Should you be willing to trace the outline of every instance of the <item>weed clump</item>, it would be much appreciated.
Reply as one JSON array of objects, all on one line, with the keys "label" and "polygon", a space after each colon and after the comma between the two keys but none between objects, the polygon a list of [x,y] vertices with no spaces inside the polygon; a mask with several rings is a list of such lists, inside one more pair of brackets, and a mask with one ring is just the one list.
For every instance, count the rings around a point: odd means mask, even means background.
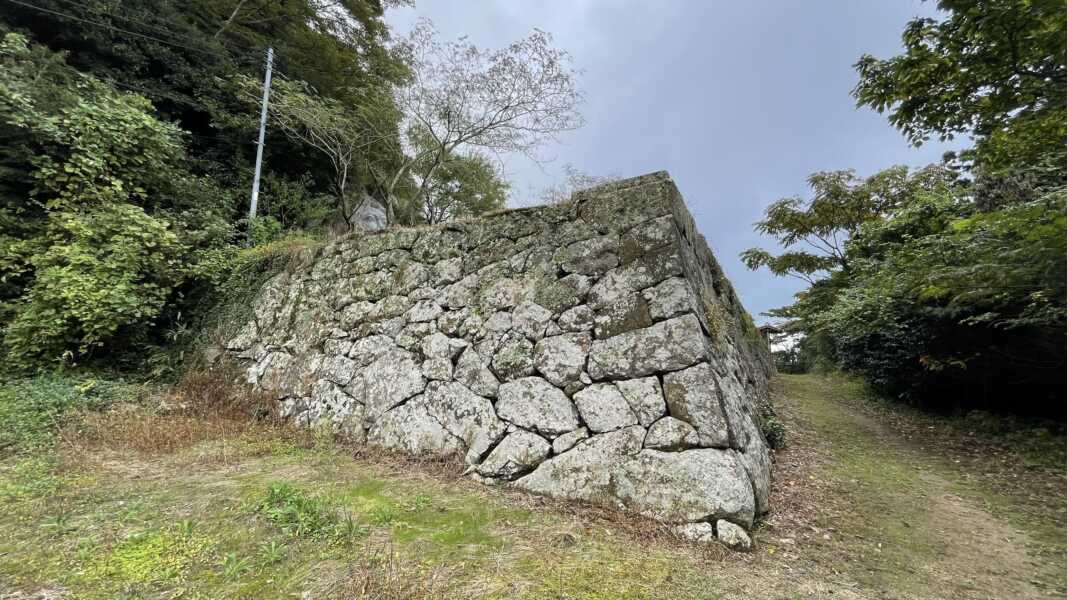
[{"label": "weed clump", "polygon": [[152,398],[152,405],[139,406],[136,410],[83,411],[79,419],[71,421],[61,434],[81,449],[108,449],[114,451],[134,451],[139,454],[157,456],[172,453],[207,443],[221,444],[224,451],[255,455],[274,453],[285,446],[296,447],[310,445],[310,432],[296,428],[278,417],[274,403],[268,395],[251,389],[240,380],[235,369],[223,366],[210,370],[188,372],[177,385],[165,393]]},{"label": "weed clump", "polygon": [[785,448],[787,444],[786,435],[786,430],[784,425],[774,414],[765,414],[762,419],[762,431],[768,443],[772,449],[777,450]]},{"label": "weed clump", "polygon": [[406,560],[400,556],[391,547],[372,551],[364,554],[359,561],[350,565],[348,573],[335,597],[347,600],[435,600],[447,596],[452,579],[450,569],[441,565],[426,567],[412,560]]},{"label": "weed clump", "polygon": [[0,382],[0,451],[31,451],[51,446],[57,430],[67,413],[77,410],[100,410],[114,404],[135,402],[140,394],[140,387],[120,382],[60,376],[40,376],[32,378],[23,378]]},{"label": "weed clump", "polygon": [[342,516],[337,506],[322,498],[313,497],[288,483],[270,483],[263,498],[256,507],[257,512],[289,535],[317,539],[330,539],[342,541],[363,537],[368,530],[349,515]]}]

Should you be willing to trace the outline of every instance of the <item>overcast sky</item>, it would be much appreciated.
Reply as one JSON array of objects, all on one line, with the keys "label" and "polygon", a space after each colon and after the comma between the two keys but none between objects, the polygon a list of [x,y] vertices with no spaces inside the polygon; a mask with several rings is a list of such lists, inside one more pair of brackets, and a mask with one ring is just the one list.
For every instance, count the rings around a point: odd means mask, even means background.
[{"label": "overcast sky", "polygon": [[735,2],[720,0],[663,0],[658,2],[611,0],[417,0],[414,8],[391,9],[387,18],[401,35],[420,17],[430,18],[445,38],[465,36],[481,47],[498,48],[539,28],[553,34],[557,45],[573,54],[575,65],[584,71],[580,83],[587,96],[585,128],[562,136],[562,144],[546,149],[556,160],[543,169],[521,158],[507,161],[507,174],[514,184],[513,203],[523,204],[561,176],[561,165],[569,163],[591,174],[629,177],[663,169],[671,172],[699,226],[749,310],[761,322],[760,312],[790,303],[799,282],[745,269],[737,255],[752,245],[772,245],[751,227],[768,204],[782,197],[807,193],[806,177],[814,171],[853,168],[863,176],[895,164],[919,166],[938,161],[946,148],[936,143],[913,149],[877,112],[857,108],[849,93],[858,78],[851,66],[864,52],[883,58],[898,53],[903,25],[916,14],[933,14],[932,3],[915,0],[774,0]]}]

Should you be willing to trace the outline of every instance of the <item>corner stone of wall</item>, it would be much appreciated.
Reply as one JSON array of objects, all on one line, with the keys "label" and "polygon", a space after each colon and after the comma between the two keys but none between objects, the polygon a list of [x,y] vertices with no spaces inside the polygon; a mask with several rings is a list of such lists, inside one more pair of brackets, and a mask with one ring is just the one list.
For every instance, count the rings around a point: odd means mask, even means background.
[{"label": "corner stone of wall", "polygon": [[225,348],[247,366],[248,383],[276,394],[283,415],[309,427],[331,427],[358,441],[415,455],[462,455],[470,477],[550,496],[604,504],[674,523],[731,522],[748,528],[769,507],[771,456],[758,421],[772,369],[767,351],[667,174],[659,172],[580,192],[571,204],[511,210],[468,221],[343,238],[321,249],[307,264],[276,275],[265,284],[254,301],[253,316]]}]

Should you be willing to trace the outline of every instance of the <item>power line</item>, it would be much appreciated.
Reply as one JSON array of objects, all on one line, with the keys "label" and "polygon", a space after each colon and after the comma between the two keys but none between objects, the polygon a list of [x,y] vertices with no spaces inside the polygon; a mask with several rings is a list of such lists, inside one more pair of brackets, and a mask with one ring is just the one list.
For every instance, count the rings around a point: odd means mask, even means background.
[{"label": "power line", "polygon": [[[110,17],[121,19],[180,39],[186,36],[164,26],[154,24],[128,16],[129,13],[124,12],[124,14],[102,13]],[[260,47],[237,43],[230,38],[227,44],[241,49],[249,53],[255,53],[257,56],[263,52],[264,48]],[[188,23],[160,17],[155,18],[160,22],[183,29],[190,28],[194,31],[199,31],[196,27]],[[88,8],[75,0],[58,0],[90,12]]]},{"label": "power line", "polygon": [[220,58],[229,59],[234,58],[229,55],[166,40],[150,35],[121,28],[114,25],[81,17],[67,13],[32,4],[21,0],[6,0],[7,2],[22,6],[30,9],[87,24],[115,30],[126,34],[163,44],[180,48]]},{"label": "power line", "polygon": [[[179,35],[169,29],[148,23],[131,17],[118,14],[106,13],[106,16],[123,20],[172,36],[179,37]],[[82,3],[75,0],[56,0],[84,10],[86,14],[98,14],[103,16],[105,13],[95,13]],[[164,19],[159,19],[173,25],[189,26],[186,24],[181,24],[177,22]]]},{"label": "power line", "polygon": [[[109,23],[98,21],[40,6],[21,0],[5,0],[12,3],[42,12],[94,26],[109,29],[159,43],[188,50],[223,59],[234,60],[244,65],[259,64],[261,54],[266,48],[257,48],[231,41],[227,43],[250,53],[246,55],[234,54],[227,54],[183,44],[143,33],[122,28]],[[143,26],[170,36],[179,38],[183,35],[167,28],[121,15],[108,15],[113,17]],[[306,64],[299,66],[301,70],[328,75],[337,75],[337,71]],[[170,24],[184,27],[188,26],[173,20],[160,19]],[[73,0],[58,0],[64,2],[78,6]],[[284,69],[276,65],[278,71],[284,74]]]}]

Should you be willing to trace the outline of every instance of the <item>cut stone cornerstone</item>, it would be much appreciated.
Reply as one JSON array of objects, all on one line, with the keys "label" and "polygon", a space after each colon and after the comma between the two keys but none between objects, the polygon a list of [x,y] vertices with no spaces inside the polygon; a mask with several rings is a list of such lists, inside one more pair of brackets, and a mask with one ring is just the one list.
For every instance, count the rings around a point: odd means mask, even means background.
[{"label": "cut stone cornerstone", "polygon": [[608,505],[674,523],[714,523],[723,520],[748,528],[768,507],[772,458],[759,424],[772,367],[766,347],[692,219],[668,174],[660,172],[578,192],[571,203],[504,211],[474,220],[348,236],[334,242],[270,279],[257,294],[250,319],[226,344],[226,350],[247,365],[248,382],[277,396],[282,415],[308,426],[333,428],[355,440],[414,455],[459,455],[467,464],[469,477],[547,495]]}]

